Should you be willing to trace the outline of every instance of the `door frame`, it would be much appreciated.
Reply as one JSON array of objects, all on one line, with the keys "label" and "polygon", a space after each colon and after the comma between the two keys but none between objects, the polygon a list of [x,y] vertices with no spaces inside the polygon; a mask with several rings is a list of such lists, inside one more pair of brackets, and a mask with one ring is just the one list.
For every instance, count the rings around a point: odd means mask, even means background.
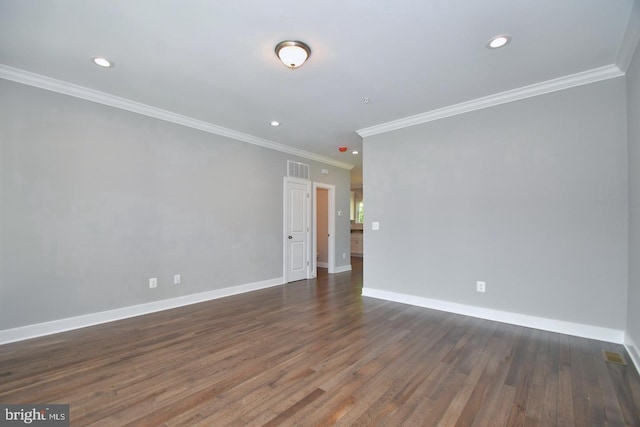
[{"label": "door frame", "polygon": [[317,214],[317,189],[328,190],[328,210],[327,214],[328,218],[328,273],[331,274],[335,273],[335,192],[335,185],[325,184],[326,183],[313,182],[312,186],[313,204],[311,212],[312,216],[313,250],[311,254],[312,261],[311,270],[311,277],[316,277],[317,273]]},{"label": "door frame", "polygon": [[290,177],[284,177],[283,184],[283,229],[282,233],[283,265],[283,274],[284,284],[289,283],[288,277],[287,260],[287,245],[288,241],[287,237],[288,233],[287,214],[287,197],[288,199],[287,186],[288,183],[295,183],[307,185],[306,212],[306,217],[305,219],[307,227],[305,242],[305,251],[307,255],[306,264],[306,278],[309,279],[311,270],[310,261],[310,228],[309,226],[311,218],[311,202],[310,200],[311,182],[308,180]]}]

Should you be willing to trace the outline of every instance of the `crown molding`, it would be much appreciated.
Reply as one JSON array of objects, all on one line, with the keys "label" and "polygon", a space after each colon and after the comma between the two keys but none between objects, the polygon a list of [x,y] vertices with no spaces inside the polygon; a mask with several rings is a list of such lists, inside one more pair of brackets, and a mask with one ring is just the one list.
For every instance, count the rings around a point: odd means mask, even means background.
[{"label": "crown molding", "polygon": [[616,59],[616,65],[625,73],[630,65],[640,39],[640,1],[634,1],[632,7],[626,29],[622,43]]},{"label": "crown molding", "polygon": [[200,120],[106,93],[16,68],[0,64],[0,78],[82,99],[155,118],[161,120],[255,145],[323,163],[345,169],[351,170],[354,165],[281,144],[262,138],[247,134]]},{"label": "crown molding", "polygon": [[499,93],[449,106],[362,129],[355,131],[363,138],[424,123],[473,111],[532,97],[617,77],[623,76],[624,72],[615,65],[602,67],[547,81]]}]

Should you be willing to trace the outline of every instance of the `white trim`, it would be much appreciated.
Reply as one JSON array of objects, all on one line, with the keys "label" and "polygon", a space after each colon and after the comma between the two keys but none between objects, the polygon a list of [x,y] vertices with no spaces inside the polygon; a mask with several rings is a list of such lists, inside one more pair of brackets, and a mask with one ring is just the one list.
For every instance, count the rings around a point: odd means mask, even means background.
[{"label": "white trim", "polygon": [[618,53],[616,61],[617,66],[625,73],[630,65],[637,46],[640,40],[640,2],[634,0],[632,7],[623,40]]},{"label": "white trim", "polygon": [[57,320],[10,329],[0,331],[0,344],[4,344],[72,330],[143,315],[225,297],[271,287],[284,284],[283,277],[267,280],[188,295],[105,311],[69,318]]},{"label": "white trim", "polygon": [[617,77],[625,75],[616,65],[610,65],[563,77],[511,90],[464,102],[389,122],[357,130],[356,132],[363,138],[424,123],[498,105],[574,87]]},{"label": "white trim", "polygon": [[334,271],[334,273],[341,273],[345,272],[352,271],[352,267],[351,264],[348,264],[348,265],[336,267]]},{"label": "white trim", "polygon": [[216,125],[138,102],[52,78],[5,65],[0,64],[0,78],[78,98],[151,117],[168,122],[214,134],[251,144],[331,165],[348,170],[352,169],[354,165],[281,144],[265,139]]},{"label": "white trim", "polygon": [[469,316],[494,321],[565,334],[621,344],[623,343],[624,331],[620,330],[546,318],[486,308],[432,299],[365,287],[362,291],[363,296],[396,302]]},{"label": "white trim", "polygon": [[640,373],[640,347],[638,347],[634,341],[628,333],[629,332],[625,332],[624,345],[637,371]]},{"label": "white trim", "polygon": [[330,263],[322,262],[317,262],[317,267],[322,268],[327,268],[328,270],[329,264]]}]

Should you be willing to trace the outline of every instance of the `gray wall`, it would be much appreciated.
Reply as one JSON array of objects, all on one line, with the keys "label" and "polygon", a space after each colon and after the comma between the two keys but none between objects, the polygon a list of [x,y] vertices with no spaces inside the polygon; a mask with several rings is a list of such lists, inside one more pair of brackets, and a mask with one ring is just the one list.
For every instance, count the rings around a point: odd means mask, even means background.
[{"label": "gray wall", "polygon": [[[179,296],[282,277],[282,208],[283,180],[288,159],[311,164],[312,179],[336,185],[336,210],[349,211],[350,171],[124,111],[0,79],[0,330]],[[349,253],[349,217],[336,217],[336,266],[348,265],[350,259],[342,260],[342,253]],[[148,289],[149,277],[159,277],[158,289]],[[179,287],[169,283],[177,272],[183,276]],[[321,175],[320,168],[329,169],[329,176]]]},{"label": "gray wall", "polygon": [[[364,287],[482,307],[623,330],[626,324],[628,269],[628,175],[625,82],[622,77],[456,116],[366,138],[364,142],[364,197],[367,202]],[[487,293],[477,293],[475,289],[477,280],[487,281]],[[380,231],[371,231],[371,221],[380,221]]]},{"label": "gray wall", "polygon": [[633,61],[627,72],[627,94],[629,131],[628,135],[629,141],[629,289],[627,315],[627,334],[632,338],[636,345],[640,345],[640,118],[640,44],[635,53]]}]

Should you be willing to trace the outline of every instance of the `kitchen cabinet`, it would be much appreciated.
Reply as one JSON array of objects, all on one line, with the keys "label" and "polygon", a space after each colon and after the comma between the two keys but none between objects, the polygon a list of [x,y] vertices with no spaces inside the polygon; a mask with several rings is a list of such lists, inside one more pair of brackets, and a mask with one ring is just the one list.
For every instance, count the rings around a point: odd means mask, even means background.
[{"label": "kitchen cabinet", "polygon": [[351,256],[363,256],[363,246],[364,234],[361,232],[351,232]]}]

